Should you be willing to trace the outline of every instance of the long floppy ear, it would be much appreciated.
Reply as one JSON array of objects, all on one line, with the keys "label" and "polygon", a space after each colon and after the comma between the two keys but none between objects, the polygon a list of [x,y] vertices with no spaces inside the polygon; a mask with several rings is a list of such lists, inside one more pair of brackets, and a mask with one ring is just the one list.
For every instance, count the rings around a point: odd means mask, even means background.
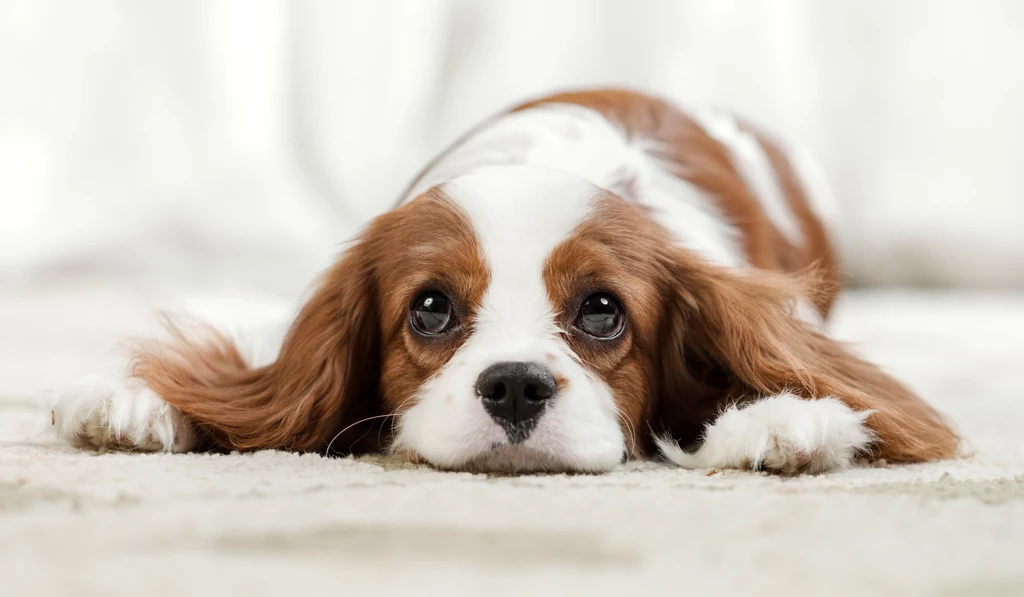
[{"label": "long floppy ear", "polygon": [[898,381],[797,316],[798,297],[808,297],[816,281],[763,272],[737,273],[710,266],[684,254],[667,267],[674,273],[662,349],[660,415],[662,423],[685,446],[696,442],[703,427],[727,404],[789,390],[807,399],[835,396],[856,411],[873,411],[866,421],[877,437],[872,456],[898,462],[912,462],[952,457],[958,452],[958,438],[936,411]]},{"label": "long floppy ear", "polygon": [[170,325],[171,340],[143,346],[136,353],[133,374],[166,401],[180,410],[207,441],[223,449],[250,450],[271,448],[323,452],[333,440],[331,452],[351,450],[357,437],[375,438],[378,434],[360,428],[356,436],[334,438],[347,425],[379,412],[380,334],[372,266],[365,240],[354,246],[328,271],[295,320],[285,338],[277,361],[264,367],[250,368],[233,342],[212,329],[183,331]]}]

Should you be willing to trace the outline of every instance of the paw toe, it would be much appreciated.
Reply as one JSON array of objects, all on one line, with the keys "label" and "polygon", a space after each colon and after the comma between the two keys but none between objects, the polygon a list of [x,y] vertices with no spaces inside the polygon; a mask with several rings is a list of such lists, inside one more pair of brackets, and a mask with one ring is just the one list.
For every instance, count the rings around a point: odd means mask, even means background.
[{"label": "paw toe", "polygon": [[796,474],[809,471],[814,460],[815,453],[813,448],[806,446],[799,446],[787,441],[784,437],[773,436],[770,441],[761,459],[761,469],[783,474]]}]

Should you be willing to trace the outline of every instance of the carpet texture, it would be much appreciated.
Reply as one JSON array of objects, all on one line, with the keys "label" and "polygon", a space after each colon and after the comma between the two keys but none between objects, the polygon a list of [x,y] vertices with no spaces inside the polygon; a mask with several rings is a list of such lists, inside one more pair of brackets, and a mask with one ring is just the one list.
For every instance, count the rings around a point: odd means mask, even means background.
[{"label": "carpet texture", "polygon": [[[377,458],[335,459],[275,452],[240,455],[157,455],[80,452],[58,444],[47,434],[48,414],[32,405],[32,387],[50,386],[87,367],[110,365],[93,350],[110,332],[143,321],[139,308],[95,295],[66,303],[62,317],[52,317],[54,298],[0,297],[0,374],[7,383],[0,401],[0,572],[4,595],[216,595],[427,594],[460,595],[584,594],[931,595],[1024,595],[1024,344],[1024,296],[861,292],[843,302],[834,330],[911,384],[947,415],[968,441],[969,457],[924,465],[863,467],[826,475],[783,478],[739,471],[685,471],[638,463],[606,475],[497,477],[434,471]],[[89,329],[67,325],[89,312]]]}]

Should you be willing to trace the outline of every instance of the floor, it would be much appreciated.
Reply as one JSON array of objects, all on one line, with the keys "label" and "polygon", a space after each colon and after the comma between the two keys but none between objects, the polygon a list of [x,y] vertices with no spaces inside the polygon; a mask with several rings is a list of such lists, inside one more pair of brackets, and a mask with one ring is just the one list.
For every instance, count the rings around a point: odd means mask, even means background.
[{"label": "floor", "polygon": [[859,344],[861,351],[906,380],[946,413],[968,440],[970,455],[960,460],[923,465],[858,468],[826,475],[785,478],[735,471],[684,471],[638,463],[606,475],[500,477],[440,472],[379,459],[335,459],[271,452],[243,455],[86,454],[57,444],[47,433],[48,413],[32,402],[39,389],[61,385],[79,374],[112,369],[120,362],[110,348],[120,336],[146,330],[153,298],[101,289],[47,288],[0,295],[0,590],[5,595],[236,595],[329,594],[634,594],[881,595],[1024,595],[1024,310],[1024,296],[898,292],[855,293],[843,303],[835,323],[836,333]]}]

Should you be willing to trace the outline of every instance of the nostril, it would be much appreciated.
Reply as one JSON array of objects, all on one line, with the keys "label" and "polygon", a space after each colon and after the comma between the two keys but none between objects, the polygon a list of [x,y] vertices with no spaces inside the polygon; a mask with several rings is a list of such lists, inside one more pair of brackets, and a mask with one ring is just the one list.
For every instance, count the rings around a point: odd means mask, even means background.
[{"label": "nostril", "polygon": [[477,393],[481,398],[491,400],[501,400],[507,395],[508,389],[504,381],[491,379],[492,380],[485,380],[477,384]]},{"label": "nostril", "polygon": [[545,400],[551,397],[553,393],[550,388],[545,385],[532,383],[528,383],[524,388],[524,395],[528,400],[535,401]]}]

